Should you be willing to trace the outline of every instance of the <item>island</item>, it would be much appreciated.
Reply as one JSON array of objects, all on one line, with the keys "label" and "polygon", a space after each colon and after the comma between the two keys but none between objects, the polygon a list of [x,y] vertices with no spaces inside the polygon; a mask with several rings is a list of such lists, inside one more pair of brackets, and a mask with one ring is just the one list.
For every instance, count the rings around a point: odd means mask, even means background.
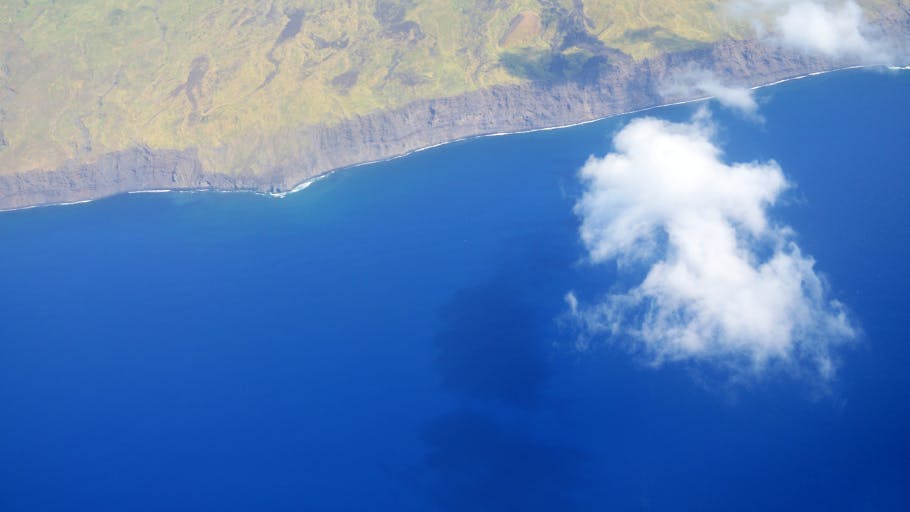
[{"label": "island", "polygon": [[[750,18],[731,16],[724,2],[707,0],[642,1],[544,0],[390,0],[335,2],[279,0],[195,0],[191,2],[152,0],[56,2],[52,0],[8,0],[0,10],[0,210],[91,200],[120,193],[149,190],[199,190],[250,191],[281,196],[331,171],[469,137],[570,125],[667,103],[694,99],[692,92],[669,96],[659,86],[676,71],[694,64],[731,83],[747,87],[863,63],[856,59],[815,54],[766,43]],[[910,29],[910,4],[905,0],[864,0],[859,2],[871,26],[907,40]]]}]

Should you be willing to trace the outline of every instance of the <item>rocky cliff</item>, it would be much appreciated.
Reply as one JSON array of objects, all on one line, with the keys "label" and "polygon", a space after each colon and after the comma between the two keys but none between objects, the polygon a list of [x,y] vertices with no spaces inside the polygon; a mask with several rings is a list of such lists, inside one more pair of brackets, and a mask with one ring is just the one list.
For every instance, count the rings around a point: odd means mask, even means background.
[{"label": "rocky cliff", "polygon": [[[716,43],[707,48],[668,54],[638,62],[627,59],[613,60],[594,75],[563,82],[532,82],[521,85],[498,86],[443,99],[415,101],[397,109],[358,116],[338,124],[285,129],[263,144],[262,150],[268,152],[270,144],[294,150],[283,154],[278,163],[263,172],[242,171],[228,174],[204,167],[194,150],[155,150],[143,147],[106,154],[93,163],[69,163],[55,170],[39,169],[0,176],[0,209],[13,209],[31,206],[89,200],[131,191],[155,189],[252,191],[266,193],[282,193],[307,180],[341,168],[400,155],[429,146],[483,134],[522,131],[588,121],[689,98],[663,98],[657,88],[675,70],[694,62],[733,83],[754,86],[800,75],[847,66],[855,63],[814,58],[770,48],[754,42],[729,40]],[[905,34],[910,32],[910,23],[890,28]]]}]

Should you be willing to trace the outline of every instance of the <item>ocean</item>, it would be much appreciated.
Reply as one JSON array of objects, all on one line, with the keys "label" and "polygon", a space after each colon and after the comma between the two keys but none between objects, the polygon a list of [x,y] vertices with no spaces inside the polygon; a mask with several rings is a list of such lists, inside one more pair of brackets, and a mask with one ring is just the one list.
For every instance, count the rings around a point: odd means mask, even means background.
[{"label": "ocean", "polygon": [[333,174],[284,199],[237,193],[131,194],[78,205],[0,213],[0,509],[7,511],[84,510],[460,510],[910,510],[910,337],[908,331],[910,268],[910,73],[852,70],[788,82],[757,91],[765,122],[755,123],[710,104],[727,161],[776,160],[794,185],[771,213],[797,231],[797,240],[861,328],[861,337],[837,351],[838,376],[823,387],[803,377],[778,372],[737,383],[711,377],[711,369],[691,362],[656,366],[605,338],[580,351],[566,313],[566,292],[592,298],[609,291],[619,278],[611,266],[589,264],[572,208],[582,191],[577,172],[589,156],[610,152],[612,136],[635,116],[687,121],[701,104],[678,105],[559,130],[473,139]]}]

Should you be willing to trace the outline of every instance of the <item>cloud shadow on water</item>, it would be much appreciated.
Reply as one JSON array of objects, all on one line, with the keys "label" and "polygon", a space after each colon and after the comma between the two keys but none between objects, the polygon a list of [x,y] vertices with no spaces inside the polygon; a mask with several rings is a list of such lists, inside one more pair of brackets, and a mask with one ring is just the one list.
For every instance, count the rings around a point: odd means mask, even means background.
[{"label": "cloud shadow on water", "polygon": [[576,510],[575,496],[582,487],[586,455],[562,438],[562,432],[540,427],[562,423],[560,403],[547,395],[547,385],[555,371],[549,343],[554,319],[529,299],[539,290],[523,284],[529,275],[543,280],[545,273],[526,268],[507,267],[494,278],[480,285],[460,290],[439,310],[443,325],[434,339],[441,384],[459,403],[453,411],[433,419],[421,431],[428,452],[412,476],[437,509],[485,511]]},{"label": "cloud shadow on water", "polygon": [[459,291],[450,302],[441,308],[440,315],[445,325],[435,337],[438,366],[443,387],[448,391],[464,398],[484,400],[497,400],[502,403],[528,409],[539,405],[544,387],[551,371],[545,358],[540,321],[534,310],[520,299],[520,292],[506,279],[497,279],[482,285]]},{"label": "cloud shadow on water", "polygon": [[431,422],[425,429],[423,434],[429,449],[422,475],[435,502],[442,510],[507,511],[555,510],[568,511],[577,509],[573,492],[577,490],[585,458],[582,453],[558,443],[534,437],[518,425],[503,425],[486,415],[462,409]]}]

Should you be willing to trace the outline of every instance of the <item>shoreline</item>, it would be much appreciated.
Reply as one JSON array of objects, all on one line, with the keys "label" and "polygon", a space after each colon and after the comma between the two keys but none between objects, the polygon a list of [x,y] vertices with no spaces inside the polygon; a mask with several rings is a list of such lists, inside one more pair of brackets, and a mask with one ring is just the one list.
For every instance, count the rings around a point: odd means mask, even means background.
[{"label": "shoreline", "polygon": [[[508,136],[566,129],[595,123],[619,117],[633,115],[668,107],[708,101],[714,98],[712,95],[691,99],[665,103],[614,114],[594,119],[554,126],[522,130],[481,134],[458,138],[415,149],[402,154],[341,167],[329,171],[307,180],[288,191],[277,193],[265,193],[250,191],[251,193],[278,198],[283,198],[307,188],[314,182],[337,172],[353,169],[358,167],[372,165],[407,157],[417,153],[452,144],[482,138]],[[749,90],[758,90],[793,81],[845,71],[860,69],[884,68],[890,70],[910,70],[910,66],[902,67],[879,65],[853,65],[829,70],[812,72],[759,85],[748,87]],[[200,193],[209,189],[199,189]]]},{"label": "shoreline", "polygon": [[[390,161],[410,156],[414,154],[451,144],[482,138],[524,134],[565,129],[590,124],[624,116],[628,116],[663,108],[712,100],[714,96],[704,96],[691,99],[657,104],[650,106],[612,114],[592,119],[571,123],[520,130],[477,134],[452,139],[418,148],[399,154],[338,167],[308,178],[285,191],[279,192],[264,192],[248,189],[222,189],[206,187],[198,188],[133,190],[107,196],[74,201],[38,204],[12,208],[0,209],[0,213],[11,212],[54,206],[67,206],[90,203],[103,199],[120,195],[178,193],[203,193],[207,192],[226,193],[246,193],[278,199],[282,199],[307,189],[316,182],[337,172]],[[879,68],[890,71],[903,71],[910,70],[910,66],[877,65],[854,65],[820,71],[816,71],[749,87],[753,91],[770,87],[793,81],[850,70]]]}]

